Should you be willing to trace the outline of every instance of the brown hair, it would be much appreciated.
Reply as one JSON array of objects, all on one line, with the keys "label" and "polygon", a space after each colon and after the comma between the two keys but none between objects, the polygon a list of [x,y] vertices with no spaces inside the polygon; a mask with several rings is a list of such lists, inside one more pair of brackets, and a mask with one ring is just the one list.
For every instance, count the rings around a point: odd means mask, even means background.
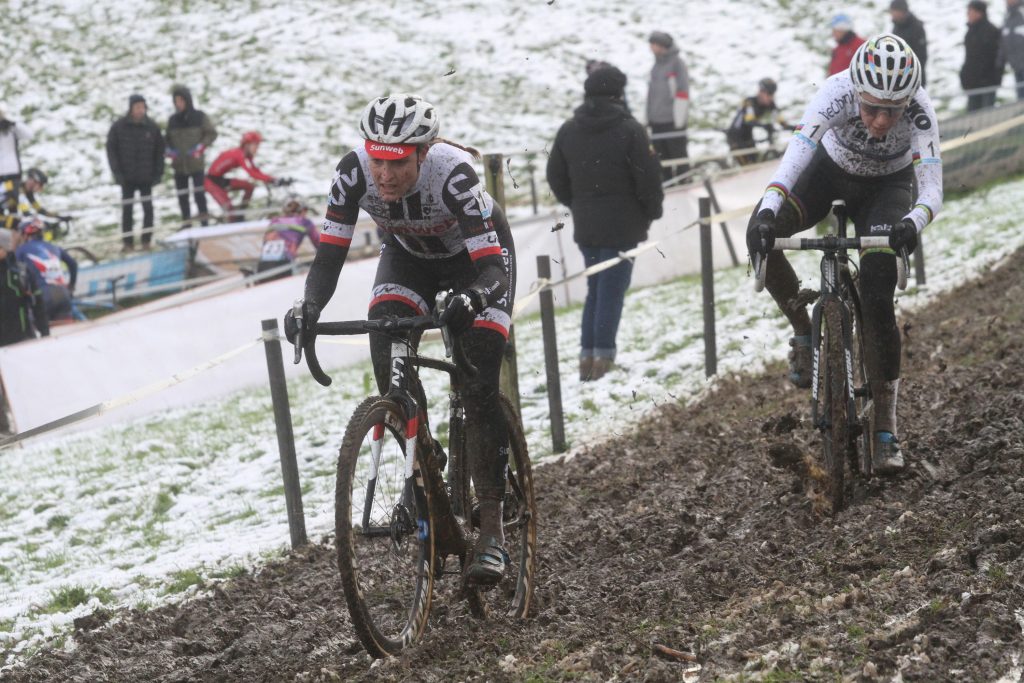
[{"label": "brown hair", "polygon": [[462,150],[470,154],[475,159],[479,161],[482,159],[482,154],[476,149],[472,147],[463,145],[441,137],[435,137],[434,139],[427,143],[426,147],[428,148],[436,144],[441,143],[447,144]]}]

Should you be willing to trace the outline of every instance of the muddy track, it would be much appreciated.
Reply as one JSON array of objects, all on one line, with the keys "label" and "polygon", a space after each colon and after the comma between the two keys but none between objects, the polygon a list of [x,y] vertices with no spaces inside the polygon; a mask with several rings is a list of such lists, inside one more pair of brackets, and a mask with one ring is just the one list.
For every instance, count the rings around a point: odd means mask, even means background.
[{"label": "muddy track", "polygon": [[[900,412],[910,471],[894,480],[854,485],[848,492],[849,508],[835,518],[823,517],[805,487],[805,459],[818,445],[806,426],[806,395],[785,384],[781,367],[762,377],[729,379],[707,400],[691,408],[667,407],[631,435],[590,450],[567,463],[536,469],[541,512],[539,581],[535,617],[525,622],[475,621],[441,598],[423,643],[400,657],[373,663],[353,638],[329,545],[318,545],[178,606],[80,620],[71,651],[43,652],[3,678],[12,681],[259,681],[644,680],[892,680],[994,680],[1024,665],[1024,270],[1018,254],[1007,263],[904,322],[906,360]],[[654,652],[656,644],[694,655],[695,663]]]}]

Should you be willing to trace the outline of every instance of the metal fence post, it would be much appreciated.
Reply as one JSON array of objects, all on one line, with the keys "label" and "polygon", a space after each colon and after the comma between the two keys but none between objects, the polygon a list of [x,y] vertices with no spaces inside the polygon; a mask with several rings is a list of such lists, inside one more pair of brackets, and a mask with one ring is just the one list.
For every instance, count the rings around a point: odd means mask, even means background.
[{"label": "metal fence post", "polygon": [[266,319],[262,321],[263,339],[266,355],[277,437],[282,470],[291,543],[293,549],[305,545],[307,541],[301,493],[288,395],[278,328],[277,319]]},{"label": "metal fence post", "polygon": [[716,349],[713,268],[710,219],[711,213],[711,203],[709,197],[699,197],[701,263],[704,323],[705,357],[706,377],[717,374],[717,353]]},{"label": "metal fence post", "polygon": [[[553,294],[548,287],[539,294],[544,350],[547,387],[551,426],[552,448],[555,453],[565,452],[566,448],[557,346]],[[551,274],[550,259],[549,255],[537,255],[537,278],[550,280]]]}]

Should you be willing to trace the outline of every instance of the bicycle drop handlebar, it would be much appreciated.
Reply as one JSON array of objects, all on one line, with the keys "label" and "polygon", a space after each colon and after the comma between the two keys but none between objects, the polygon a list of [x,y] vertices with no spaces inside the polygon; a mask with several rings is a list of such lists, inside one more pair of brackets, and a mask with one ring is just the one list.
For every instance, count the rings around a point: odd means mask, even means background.
[{"label": "bicycle drop handlebar", "polygon": [[[388,317],[372,320],[362,320],[327,322],[318,322],[313,327],[313,333],[310,339],[304,339],[301,325],[295,341],[295,354],[294,363],[299,363],[303,352],[305,352],[308,369],[316,381],[324,386],[329,386],[333,380],[323,371],[316,353],[315,343],[317,335],[338,336],[374,333],[392,334],[433,329],[441,329],[448,357],[454,355],[456,365],[471,375],[476,375],[477,369],[467,358],[461,345],[452,343],[446,326],[439,322],[438,317],[432,316]],[[301,310],[301,302],[296,302],[295,310]]]},{"label": "bicycle drop handlebar", "polygon": [[[872,236],[840,238],[834,235],[829,235],[819,238],[775,238],[773,250],[815,250],[828,251],[851,250],[879,248],[889,248],[889,238],[885,236]],[[909,266],[909,257],[905,249],[901,249],[897,259],[897,286],[901,291],[906,289]],[[760,292],[764,288],[766,272],[766,259],[759,254],[754,254],[755,291]]]}]

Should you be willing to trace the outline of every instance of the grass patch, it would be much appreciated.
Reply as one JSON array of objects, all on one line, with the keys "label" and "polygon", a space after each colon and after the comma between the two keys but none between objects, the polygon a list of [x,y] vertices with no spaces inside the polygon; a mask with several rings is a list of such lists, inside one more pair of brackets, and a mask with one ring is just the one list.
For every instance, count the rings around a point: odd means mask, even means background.
[{"label": "grass patch", "polygon": [[45,503],[37,505],[33,509],[34,514],[40,514],[54,507],[54,505],[49,503]]},{"label": "grass patch", "polygon": [[67,561],[67,555],[62,552],[51,552],[43,560],[41,564],[41,568],[48,570],[64,565]]},{"label": "grass patch", "polygon": [[86,589],[80,586],[65,586],[51,592],[51,599],[41,611],[44,614],[50,614],[66,612],[89,601],[90,594]]},{"label": "grass patch", "polygon": [[71,518],[65,515],[54,515],[47,521],[46,528],[55,531],[60,531],[67,527],[67,526]]},{"label": "grass patch", "polygon": [[173,572],[170,577],[172,581],[164,588],[163,595],[169,595],[183,592],[194,586],[202,587],[205,582],[205,578],[193,569],[179,571]]}]

